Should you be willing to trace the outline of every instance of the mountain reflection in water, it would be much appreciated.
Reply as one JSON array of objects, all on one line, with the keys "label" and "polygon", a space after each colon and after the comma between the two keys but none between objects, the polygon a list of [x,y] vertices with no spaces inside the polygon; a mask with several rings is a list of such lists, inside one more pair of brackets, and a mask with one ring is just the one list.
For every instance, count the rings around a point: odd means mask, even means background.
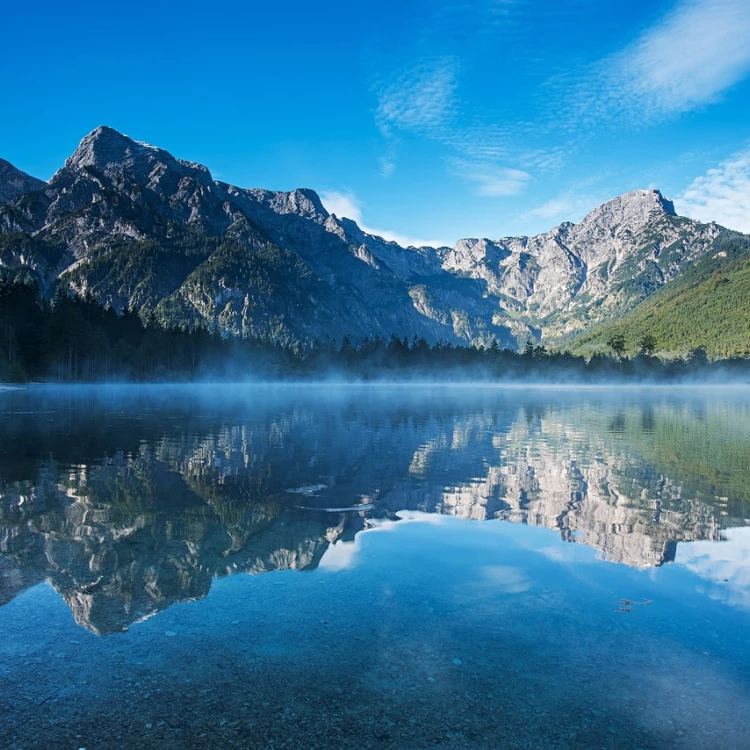
[{"label": "mountain reflection in water", "polygon": [[622,394],[449,389],[425,392],[412,389],[346,388],[340,390],[273,388],[223,389],[220,397],[209,386],[196,389],[72,389],[60,392],[33,389],[3,394],[0,403],[0,606],[45,578],[67,602],[78,624],[101,636],[121,630],[178,602],[206,597],[214,578],[241,572],[258,574],[276,570],[316,568],[332,543],[353,541],[358,532],[410,510],[480,521],[495,519],[556,529],[564,540],[597,548],[602,559],[643,569],[673,561],[680,541],[722,541],[724,529],[746,525],[750,504],[750,411],[743,397],[637,392]]}]

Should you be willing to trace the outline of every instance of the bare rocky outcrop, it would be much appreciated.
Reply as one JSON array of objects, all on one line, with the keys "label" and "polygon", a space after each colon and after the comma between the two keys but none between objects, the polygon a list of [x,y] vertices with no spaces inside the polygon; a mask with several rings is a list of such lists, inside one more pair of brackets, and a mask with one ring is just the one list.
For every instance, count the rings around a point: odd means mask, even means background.
[{"label": "bare rocky outcrop", "polygon": [[0,205],[7,203],[25,194],[42,188],[45,184],[43,181],[31,176],[20,170],[4,159],[0,158]]},{"label": "bare rocky outcrop", "polygon": [[484,280],[489,291],[505,299],[504,306],[531,314],[540,322],[544,337],[551,338],[600,321],[628,309],[673,278],[692,261],[709,251],[723,230],[716,224],[704,224],[677,216],[672,203],[657,190],[635,190],[610,200],[593,210],[577,224],[564,223],[545,234],[528,237],[512,237],[491,241],[484,239],[462,240],[444,256],[443,266],[446,270]]}]

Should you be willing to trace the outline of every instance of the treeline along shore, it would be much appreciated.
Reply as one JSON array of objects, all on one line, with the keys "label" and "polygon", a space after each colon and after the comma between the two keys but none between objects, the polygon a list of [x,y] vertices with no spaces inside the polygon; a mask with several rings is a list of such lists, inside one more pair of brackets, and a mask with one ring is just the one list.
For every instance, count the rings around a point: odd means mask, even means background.
[{"label": "treeline along shore", "polygon": [[612,337],[610,354],[596,354],[588,358],[557,351],[529,342],[522,353],[500,348],[495,341],[489,346],[462,346],[393,334],[390,338],[376,337],[353,343],[347,336],[341,341],[328,340],[285,346],[273,341],[224,336],[205,328],[164,328],[152,317],[144,319],[131,310],[119,313],[89,297],[58,292],[53,300],[46,300],[35,285],[0,278],[0,382],[13,383],[38,382],[168,381],[261,379],[311,380],[338,376],[363,380],[424,379],[444,381],[473,380],[566,383],[690,381],[750,382],[750,358],[710,360],[702,347],[668,360],[652,355],[658,343],[649,337],[636,357],[624,357],[622,339]]}]

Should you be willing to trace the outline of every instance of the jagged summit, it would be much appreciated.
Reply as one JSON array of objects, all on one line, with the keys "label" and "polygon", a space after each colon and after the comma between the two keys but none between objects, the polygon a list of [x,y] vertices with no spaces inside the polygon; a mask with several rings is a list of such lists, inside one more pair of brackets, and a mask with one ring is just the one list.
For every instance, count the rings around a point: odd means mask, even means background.
[{"label": "jagged summit", "polygon": [[181,176],[187,174],[194,176],[200,175],[201,182],[213,182],[209,171],[205,166],[175,158],[170,152],[142,141],[137,141],[108,126],[99,126],[86,136],[82,140],[72,155],[67,159],[63,168],[53,178],[53,182],[61,174],[93,166],[107,174],[128,174],[137,181],[151,176],[156,168],[161,173],[170,170]]},{"label": "jagged summit", "polygon": [[632,216],[643,216],[655,211],[665,213],[673,216],[677,215],[672,201],[666,197],[656,188],[637,189],[615,197],[605,202],[591,211],[589,215],[599,212],[607,212],[616,213],[623,217]]},{"label": "jagged summit", "polygon": [[576,223],[574,227],[586,227],[596,224],[623,229],[630,229],[647,223],[657,217],[662,215],[673,216],[677,215],[672,201],[664,197],[658,189],[639,189],[613,198],[598,206],[588,213],[581,221]]},{"label": "jagged summit", "polygon": [[[565,221],[546,233],[529,237],[524,236],[504,237],[497,239],[470,237],[459,239],[452,249],[453,253],[479,255],[484,258],[493,248],[500,249],[513,245],[533,247],[552,238],[576,241],[576,237],[595,232],[610,235],[638,230],[662,216],[677,216],[673,202],[669,199],[664,197],[658,189],[638,189],[613,198],[595,207],[578,222]],[[606,237],[598,237],[597,242],[606,241]]]},{"label": "jagged summit", "polygon": [[28,192],[39,189],[45,185],[45,182],[30,175],[18,169],[8,161],[0,158],[0,204],[7,203]]},{"label": "jagged summit", "polygon": [[292,214],[323,222],[329,217],[329,213],[325,208],[319,196],[314,190],[307,188],[299,188],[289,191],[272,191],[254,188],[242,192],[248,193],[261,203],[265,204],[277,214],[283,215]]},{"label": "jagged summit", "polygon": [[108,126],[99,126],[92,131],[82,139],[79,145],[65,163],[65,168],[81,168],[89,166],[105,167],[109,165],[131,159],[141,151],[150,150],[162,151],[150,146],[136,141]]}]

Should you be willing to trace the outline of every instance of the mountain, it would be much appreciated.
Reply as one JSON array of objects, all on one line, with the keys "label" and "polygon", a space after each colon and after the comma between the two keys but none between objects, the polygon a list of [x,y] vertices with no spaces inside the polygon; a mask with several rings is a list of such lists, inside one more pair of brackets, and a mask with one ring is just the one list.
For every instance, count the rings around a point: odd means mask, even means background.
[{"label": "mountain", "polygon": [[639,352],[641,342],[647,335],[653,338],[657,352],[671,356],[703,346],[711,358],[750,357],[750,308],[747,303],[750,298],[750,238],[738,236],[726,238],[715,246],[716,252],[702,257],[678,276],[621,318],[594,328],[572,342],[574,352],[588,355],[598,351],[611,351],[606,343],[614,335],[623,335],[627,353]]},{"label": "mountain", "polygon": [[703,224],[676,215],[673,204],[656,190],[637,190],[609,201],[594,209],[577,224],[563,223],[546,234],[529,237],[504,238],[493,242],[486,240],[462,240],[444,256],[443,266],[448,270],[484,280],[488,290],[500,299],[504,308],[541,332],[543,338],[554,340],[586,328],[594,323],[620,315],[654,292],[693,261],[710,251],[717,239],[728,231],[715,224]]},{"label": "mountain", "polygon": [[0,157],[0,205],[7,203],[24,194],[32,191],[41,189],[45,184],[43,181],[33,177],[18,169]]},{"label": "mountain", "polygon": [[[416,334],[432,340],[455,337],[450,326],[416,309],[410,293],[414,278],[427,280],[436,292],[452,295],[451,305],[464,311],[486,312],[477,282],[442,275],[434,252],[406,252],[394,244],[363,234],[355,224],[328,214],[314,191],[298,190],[286,193],[239,189],[213,180],[205,167],[176,159],[164,150],[134,141],[108,128],[98,128],[89,135],[44,188],[25,195],[0,209],[0,263],[16,275],[36,277],[48,292],[58,284],[92,295],[119,310],[129,306],[145,313],[154,312],[164,323],[217,326],[234,335],[271,336],[287,343],[302,339],[367,335]],[[441,277],[434,285],[429,279],[434,273]],[[470,321],[472,334],[482,328]]]},{"label": "mountain", "polygon": [[108,127],[92,131],[48,183],[35,182],[29,190],[0,206],[0,263],[13,277],[37,280],[49,296],[60,286],[91,295],[119,310],[129,307],[173,325],[205,325],[235,335],[268,336],[287,343],[313,339],[397,335],[487,345],[495,338],[501,346],[516,348],[530,337],[553,343],[627,313],[711,250],[729,230],[677,216],[672,203],[655,190],[638,190],[606,202],[576,224],[565,223],[539,236],[461,240],[452,248],[405,248],[362,231],[353,221],[329,213],[314,190],[273,191],[240,188],[213,179],[206,167],[176,158],[164,150],[127,137]]}]

